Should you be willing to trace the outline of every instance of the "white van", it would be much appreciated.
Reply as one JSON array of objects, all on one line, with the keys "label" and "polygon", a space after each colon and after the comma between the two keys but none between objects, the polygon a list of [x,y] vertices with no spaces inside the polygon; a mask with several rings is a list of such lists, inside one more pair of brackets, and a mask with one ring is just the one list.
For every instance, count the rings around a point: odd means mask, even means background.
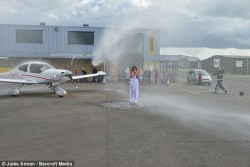
[{"label": "white van", "polygon": [[211,75],[208,74],[207,71],[199,69],[191,69],[193,70],[189,70],[187,74],[187,81],[188,85],[190,83],[199,84],[199,72],[201,75],[201,84],[205,84],[210,85],[212,84],[212,79]]}]

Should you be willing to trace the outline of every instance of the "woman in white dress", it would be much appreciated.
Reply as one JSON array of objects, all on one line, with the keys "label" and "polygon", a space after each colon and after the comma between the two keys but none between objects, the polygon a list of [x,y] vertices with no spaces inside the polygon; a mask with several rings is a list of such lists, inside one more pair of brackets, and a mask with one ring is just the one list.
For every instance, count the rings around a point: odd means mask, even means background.
[{"label": "woman in white dress", "polygon": [[139,84],[138,80],[139,76],[139,72],[136,67],[137,66],[133,66],[131,71],[130,72],[130,103],[132,104],[136,104],[138,100],[139,88]]}]

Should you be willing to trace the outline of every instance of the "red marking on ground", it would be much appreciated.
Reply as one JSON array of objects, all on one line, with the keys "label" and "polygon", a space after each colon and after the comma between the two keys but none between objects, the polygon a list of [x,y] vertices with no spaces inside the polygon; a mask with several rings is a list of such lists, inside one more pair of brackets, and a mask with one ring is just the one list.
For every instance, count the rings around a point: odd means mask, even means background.
[{"label": "red marking on ground", "polygon": [[71,99],[75,99],[76,97],[69,93],[68,93],[65,95]]}]

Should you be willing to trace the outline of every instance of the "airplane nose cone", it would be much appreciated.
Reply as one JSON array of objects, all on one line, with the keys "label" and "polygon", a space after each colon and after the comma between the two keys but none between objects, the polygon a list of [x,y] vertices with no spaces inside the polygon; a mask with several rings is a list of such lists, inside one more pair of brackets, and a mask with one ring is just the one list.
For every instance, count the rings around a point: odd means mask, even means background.
[{"label": "airplane nose cone", "polygon": [[74,74],[70,71],[65,71],[65,75],[68,76],[72,76]]}]

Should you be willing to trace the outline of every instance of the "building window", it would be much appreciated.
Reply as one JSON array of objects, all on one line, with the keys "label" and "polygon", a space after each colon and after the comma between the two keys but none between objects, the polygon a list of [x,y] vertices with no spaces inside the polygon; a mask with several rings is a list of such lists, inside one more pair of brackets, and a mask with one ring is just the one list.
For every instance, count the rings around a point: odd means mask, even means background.
[{"label": "building window", "polygon": [[16,42],[19,43],[43,43],[43,31],[41,30],[16,30]]},{"label": "building window", "polygon": [[94,45],[94,32],[90,32],[74,31],[69,31],[68,34],[68,44],[81,44],[90,45]]}]

